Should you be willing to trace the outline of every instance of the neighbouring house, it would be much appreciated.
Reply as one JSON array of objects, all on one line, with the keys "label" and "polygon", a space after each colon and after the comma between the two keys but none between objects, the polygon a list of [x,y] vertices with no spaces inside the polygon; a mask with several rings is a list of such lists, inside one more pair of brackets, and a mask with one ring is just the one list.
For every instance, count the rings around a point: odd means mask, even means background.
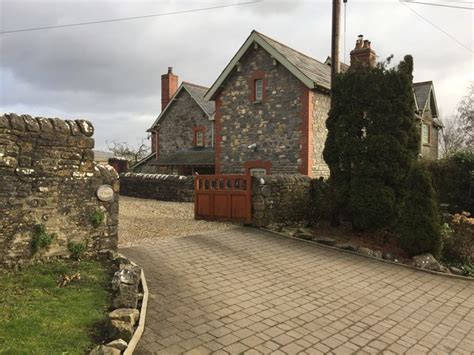
[{"label": "neighbouring house", "polygon": [[439,131],[444,127],[438,117],[438,110],[434,88],[432,80],[424,82],[414,83],[414,90],[416,110],[416,118],[419,120],[421,128],[420,154],[422,158],[436,160],[439,156],[438,147]]},{"label": "neighbouring house", "polygon": [[[215,101],[216,172],[225,174],[234,173],[268,174],[273,173],[295,174],[299,173],[313,177],[328,177],[329,170],[323,158],[323,153],[327,132],[325,124],[330,106],[330,57],[323,63],[289,47],[254,30],[231,60],[203,98]],[[432,82],[414,84],[414,93],[417,103],[415,116],[421,120],[422,141],[420,155],[437,159],[437,132],[441,126],[437,118],[437,108]],[[351,64],[361,61],[375,67],[377,56],[369,41],[360,36],[351,52]],[[341,62],[341,70],[345,71],[350,67]]]},{"label": "neighbouring house", "polygon": [[152,153],[131,168],[135,171],[185,175],[200,174],[213,174],[215,161],[214,150],[214,103],[204,99],[204,95],[209,88],[186,82],[178,86],[178,76],[174,74],[170,66],[167,74],[162,75],[161,81],[162,85],[162,110],[160,114],[148,130],[151,134],[152,148]]}]

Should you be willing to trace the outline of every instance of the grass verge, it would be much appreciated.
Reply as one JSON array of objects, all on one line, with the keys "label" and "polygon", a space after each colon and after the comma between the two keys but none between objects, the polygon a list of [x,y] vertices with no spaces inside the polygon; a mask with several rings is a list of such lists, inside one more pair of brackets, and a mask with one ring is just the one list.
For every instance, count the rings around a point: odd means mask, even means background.
[{"label": "grass verge", "polygon": [[[0,354],[15,354],[19,353],[38,354],[83,354],[102,338],[101,325],[105,321],[110,302],[109,286],[110,276],[108,267],[104,264],[94,261],[82,261],[80,262],[60,262],[44,265],[37,265],[29,267],[17,272],[0,270]],[[79,271],[82,279],[74,282],[63,288],[57,287],[57,279],[60,274],[70,275]]]}]

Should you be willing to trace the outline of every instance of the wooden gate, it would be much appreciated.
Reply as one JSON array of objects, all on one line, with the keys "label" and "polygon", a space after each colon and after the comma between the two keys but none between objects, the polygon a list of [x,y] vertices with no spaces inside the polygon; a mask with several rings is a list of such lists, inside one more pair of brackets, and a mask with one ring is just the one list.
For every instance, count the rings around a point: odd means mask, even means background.
[{"label": "wooden gate", "polygon": [[214,220],[242,222],[247,223],[251,222],[251,175],[200,175],[195,177],[195,219]]}]

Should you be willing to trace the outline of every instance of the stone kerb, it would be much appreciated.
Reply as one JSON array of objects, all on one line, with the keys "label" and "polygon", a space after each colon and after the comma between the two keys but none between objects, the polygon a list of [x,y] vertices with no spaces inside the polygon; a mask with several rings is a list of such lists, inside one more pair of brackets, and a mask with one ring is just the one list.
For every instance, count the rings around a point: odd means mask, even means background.
[{"label": "stone kerb", "polygon": [[[32,117],[28,115],[5,114],[0,116],[0,216],[0,265],[11,266],[35,260],[69,256],[69,243],[83,243],[86,247],[86,252],[92,254],[103,248],[115,249],[117,245],[118,194],[119,190],[118,176],[110,167],[96,166],[93,161],[94,129],[91,123],[85,120],[62,120],[58,118]],[[35,232],[39,225],[43,231],[42,236],[50,239],[50,245],[34,252],[32,248]],[[107,185],[112,189],[112,201],[101,201],[97,195],[97,188],[102,185]],[[94,214],[97,220],[95,227],[91,220]]]},{"label": "stone kerb", "polygon": [[303,223],[308,220],[311,201],[310,188],[311,178],[307,176],[297,174],[295,175],[271,175],[260,177],[253,177],[252,186],[252,208],[253,224],[258,227],[263,227],[272,224]]}]

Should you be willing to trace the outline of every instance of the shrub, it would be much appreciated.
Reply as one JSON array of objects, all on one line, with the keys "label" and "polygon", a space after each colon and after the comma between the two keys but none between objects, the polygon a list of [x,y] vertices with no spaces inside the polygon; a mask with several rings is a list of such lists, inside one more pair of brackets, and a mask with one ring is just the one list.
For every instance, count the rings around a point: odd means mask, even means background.
[{"label": "shrub", "polygon": [[310,219],[313,224],[318,222],[321,220],[329,220],[331,216],[331,212],[334,207],[333,204],[333,200],[330,186],[325,180],[321,178],[319,179],[313,179],[311,182],[311,199],[312,203],[311,208],[311,215]]},{"label": "shrub", "polygon": [[474,151],[457,152],[452,156],[436,161],[431,161],[426,163],[431,174],[434,187],[437,193],[439,203],[444,203],[449,204],[449,211],[452,213],[459,213],[463,211],[467,211],[474,216]]},{"label": "shrub", "polygon": [[354,179],[352,182],[350,201],[350,209],[353,225],[356,230],[367,231],[373,231],[393,225],[396,217],[396,198],[393,190],[377,181]]},{"label": "shrub", "polygon": [[91,218],[91,222],[94,227],[97,228],[103,223],[105,216],[103,212],[99,210],[96,210],[92,213]]},{"label": "shrub", "polygon": [[40,249],[48,249],[54,239],[54,234],[47,233],[45,226],[42,224],[37,224],[35,227],[33,236],[31,242],[31,247],[33,254],[37,253]]},{"label": "shrub", "polygon": [[438,211],[434,190],[432,186],[429,174],[425,168],[419,164],[414,164],[410,170],[406,182],[407,191],[404,199],[399,223],[400,245],[411,255],[416,255],[427,252],[432,253],[435,257],[439,257],[442,247],[442,243]]},{"label": "shrub", "polygon": [[68,245],[68,250],[69,250],[71,254],[71,258],[75,260],[79,260],[85,251],[86,249],[86,244],[84,243],[69,242]]},{"label": "shrub", "polygon": [[470,214],[466,212],[460,214],[456,214],[451,217],[450,225],[446,224],[443,228],[443,257],[448,260],[458,262],[469,264],[473,262],[474,246],[474,218],[469,218]]}]

